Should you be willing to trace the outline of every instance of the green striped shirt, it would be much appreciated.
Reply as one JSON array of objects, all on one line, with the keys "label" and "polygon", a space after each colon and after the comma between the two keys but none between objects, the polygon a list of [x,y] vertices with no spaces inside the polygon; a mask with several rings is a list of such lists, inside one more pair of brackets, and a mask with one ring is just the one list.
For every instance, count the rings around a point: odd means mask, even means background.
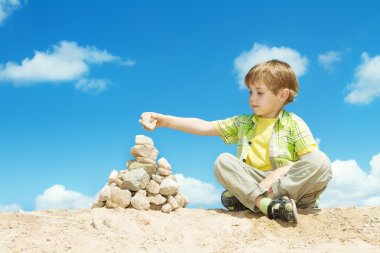
[{"label": "green striped shirt", "polygon": [[[282,110],[279,115],[277,121],[275,122],[269,143],[269,158],[273,169],[279,168],[293,163],[299,160],[299,156],[300,156],[318,148],[316,143],[309,128],[303,120],[293,113],[286,112],[285,110]],[[219,133],[223,141],[227,144],[237,144],[237,157],[245,162],[250,148],[250,141],[254,135],[257,116],[253,114],[254,115],[240,115],[225,119],[226,120],[217,120],[212,122]]]}]

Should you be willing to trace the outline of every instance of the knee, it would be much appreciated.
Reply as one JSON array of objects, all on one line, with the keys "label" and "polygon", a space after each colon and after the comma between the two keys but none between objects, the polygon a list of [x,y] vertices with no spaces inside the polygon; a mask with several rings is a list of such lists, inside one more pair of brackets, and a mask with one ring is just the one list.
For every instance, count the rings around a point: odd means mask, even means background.
[{"label": "knee", "polygon": [[323,174],[331,174],[331,164],[329,159],[325,153],[319,150],[315,150],[303,156],[301,159],[309,163],[310,165],[311,166],[320,173]]},{"label": "knee", "polygon": [[222,173],[220,172],[228,167],[229,166],[226,166],[229,162],[234,156],[232,154],[228,153],[223,153],[219,155],[215,161],[214,166],[214,172],[217,179],[220,178],[220,177]]},{"label": "knee", "polygon": [[220,154],[215,161],[215,166],[222,164],[225,164],[234,157],[232,154],[228,153],[225,152],[225,153]]}]

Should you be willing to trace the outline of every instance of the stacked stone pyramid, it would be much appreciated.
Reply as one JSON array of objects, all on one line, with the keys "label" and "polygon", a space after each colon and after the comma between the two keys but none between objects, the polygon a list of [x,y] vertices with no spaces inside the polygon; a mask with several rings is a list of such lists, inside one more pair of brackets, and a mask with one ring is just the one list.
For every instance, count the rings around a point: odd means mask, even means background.
[{"label": "stacked stone pyramid", "polygon": [[132,207],[136,209],[143,210],[153,209],[168,213],[176,209],[184,207],[188,204],[188,200],[183,194],[179,192],[179,185],[175,177],[172,173],[172,168],[168,161],[163,157],[158,160],[156,166],[156,160],[159,153],[154,144],[152,139],[143,135],[136,135],[135,142],[135,146],[131,148],[131,153],[136,159],[127,161],[127,170],[120,170],[118,173],[115,169],[110,173],[107,184],[102,189],[93,205],[93,208],[99,207],[116,208],[123,208]]}]

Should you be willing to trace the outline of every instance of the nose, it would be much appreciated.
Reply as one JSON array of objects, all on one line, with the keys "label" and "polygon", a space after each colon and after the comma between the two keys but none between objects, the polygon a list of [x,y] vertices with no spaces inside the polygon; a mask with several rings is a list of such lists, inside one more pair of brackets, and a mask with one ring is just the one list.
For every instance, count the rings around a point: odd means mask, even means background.
[{"label": "nose", "polygon": [[255,94],[251,94],[249,100],[251,102],[253,102],[255,100],[254,95]]}]

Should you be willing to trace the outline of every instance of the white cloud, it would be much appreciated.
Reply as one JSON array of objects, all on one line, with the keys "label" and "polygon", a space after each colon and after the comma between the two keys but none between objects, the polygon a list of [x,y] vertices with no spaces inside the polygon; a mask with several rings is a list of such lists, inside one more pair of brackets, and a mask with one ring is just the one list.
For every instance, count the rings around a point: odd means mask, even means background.
[{"label": "white cloud", "polygon": [[5,213],[12,212],[19,212],[17,211],[22,210],[21,206],[17,204],[13,204],[3,205],[0,204],[0,213],[2,213],[7,212]]},{"label": "white cloud", "polygon": [[128,66],[134,66],[136,63],[136,61],[129,59],[130,60],[123,61],[122,60],[121,65]]},{"label": "white cloud", "polygon": [[69,190],[65,189],[65,187],[61,185],[53,185],[53,186],[45,190],[42,195],[37,196],[36,201],[36,210],[57,209],[64,209],[85,208],[90,208],[93,202],[93,198],[74,191]]},{"label": "white cloud", "polygon": [[217,189],[213,184],[203,182],[197,179],[189,177],[186,177],[182,174],[177,174],[175,175],[180,186],[180,191],[189,198],[190,204],[202,205],[203,204],[216,204],[220,203],[220,198],[222,191],[221,189]]},{"label": "white cloud", "polygon": [[337,160],[332,163],[333,177],[325,192],[321,195],[321,206],[328,207],[353,206],[376,206],[380,205],[380,153],[374,156],[373,156],[370,162],[371,170],[368,174],[358,166],[357,162],[353,160],[343,161]]},{"label": "white cloud", "polygon": [[90,93],[97,94],[106,90],[108,86],[109,82],[108,80],[100,79],[80,79],[75,85],[75,87],[76,89],[86,93]]},{"label": "white cloud", "polygon": [[240,88],[244,89],[246,87],[244,83],[244,78],[246,74],[250,68],[257,64],[268,60],[275,59],[281,60],[287,62],[293,69],[297,76],[301,76],[305,74],[309,61],[307,57],[303,56],[297,51],[293,49],[286,47],[269,47],[263,44],[255,43],[254,44],[251,50],[242,52],[234,61],[234,66],[237,73],[237,77]]},{"label": "white cloud", "polygon": [[351,91],[345,98],[345,102],[353,104],[368,104],[374,100],[375,98],[380,96],[380,55],[370,58],[367,53],[363,52],[361,58],[362,56],[362,64],[357,67],[355,71],[355,79],[347,88]]},{"label": "white cloud", "polygon": [[333,72],[334,68],[333,64],[340,61],[341,59],[341,53],[340,53],[336,51],[329,51],[327,52],[318,56],[318,61],[329,73]]},{"label": "white cloud", "polygon": [[12,83],[16,86],[29,86],[41,83],[48,83],[52,84],[62,82],[77,81],[76,88],[86,92],[95,89],[99,92],[106,90],[108,82],[103,79],[86,79],[92,65],[113,62],[126,66],[132,66],[136,63],[133,60],[123,61],[120,57],[109,54],[106,50],[102,51],[90,46],[82,47],[78,46],[76,42],[62,41],[57,45],[53,45],[52,48],[44,52],[35,51],[33,58],[25,58],[20,64],[12,62],[6,63],[4,67],[0,65],[0,81],[7,81]]},{"label": "white cloud", "polygon": [[10,16],[13,12],[21,7],[23,3],[23,1],[17,0],[0,0],[0,25],[2,25],[6,18]]}]

